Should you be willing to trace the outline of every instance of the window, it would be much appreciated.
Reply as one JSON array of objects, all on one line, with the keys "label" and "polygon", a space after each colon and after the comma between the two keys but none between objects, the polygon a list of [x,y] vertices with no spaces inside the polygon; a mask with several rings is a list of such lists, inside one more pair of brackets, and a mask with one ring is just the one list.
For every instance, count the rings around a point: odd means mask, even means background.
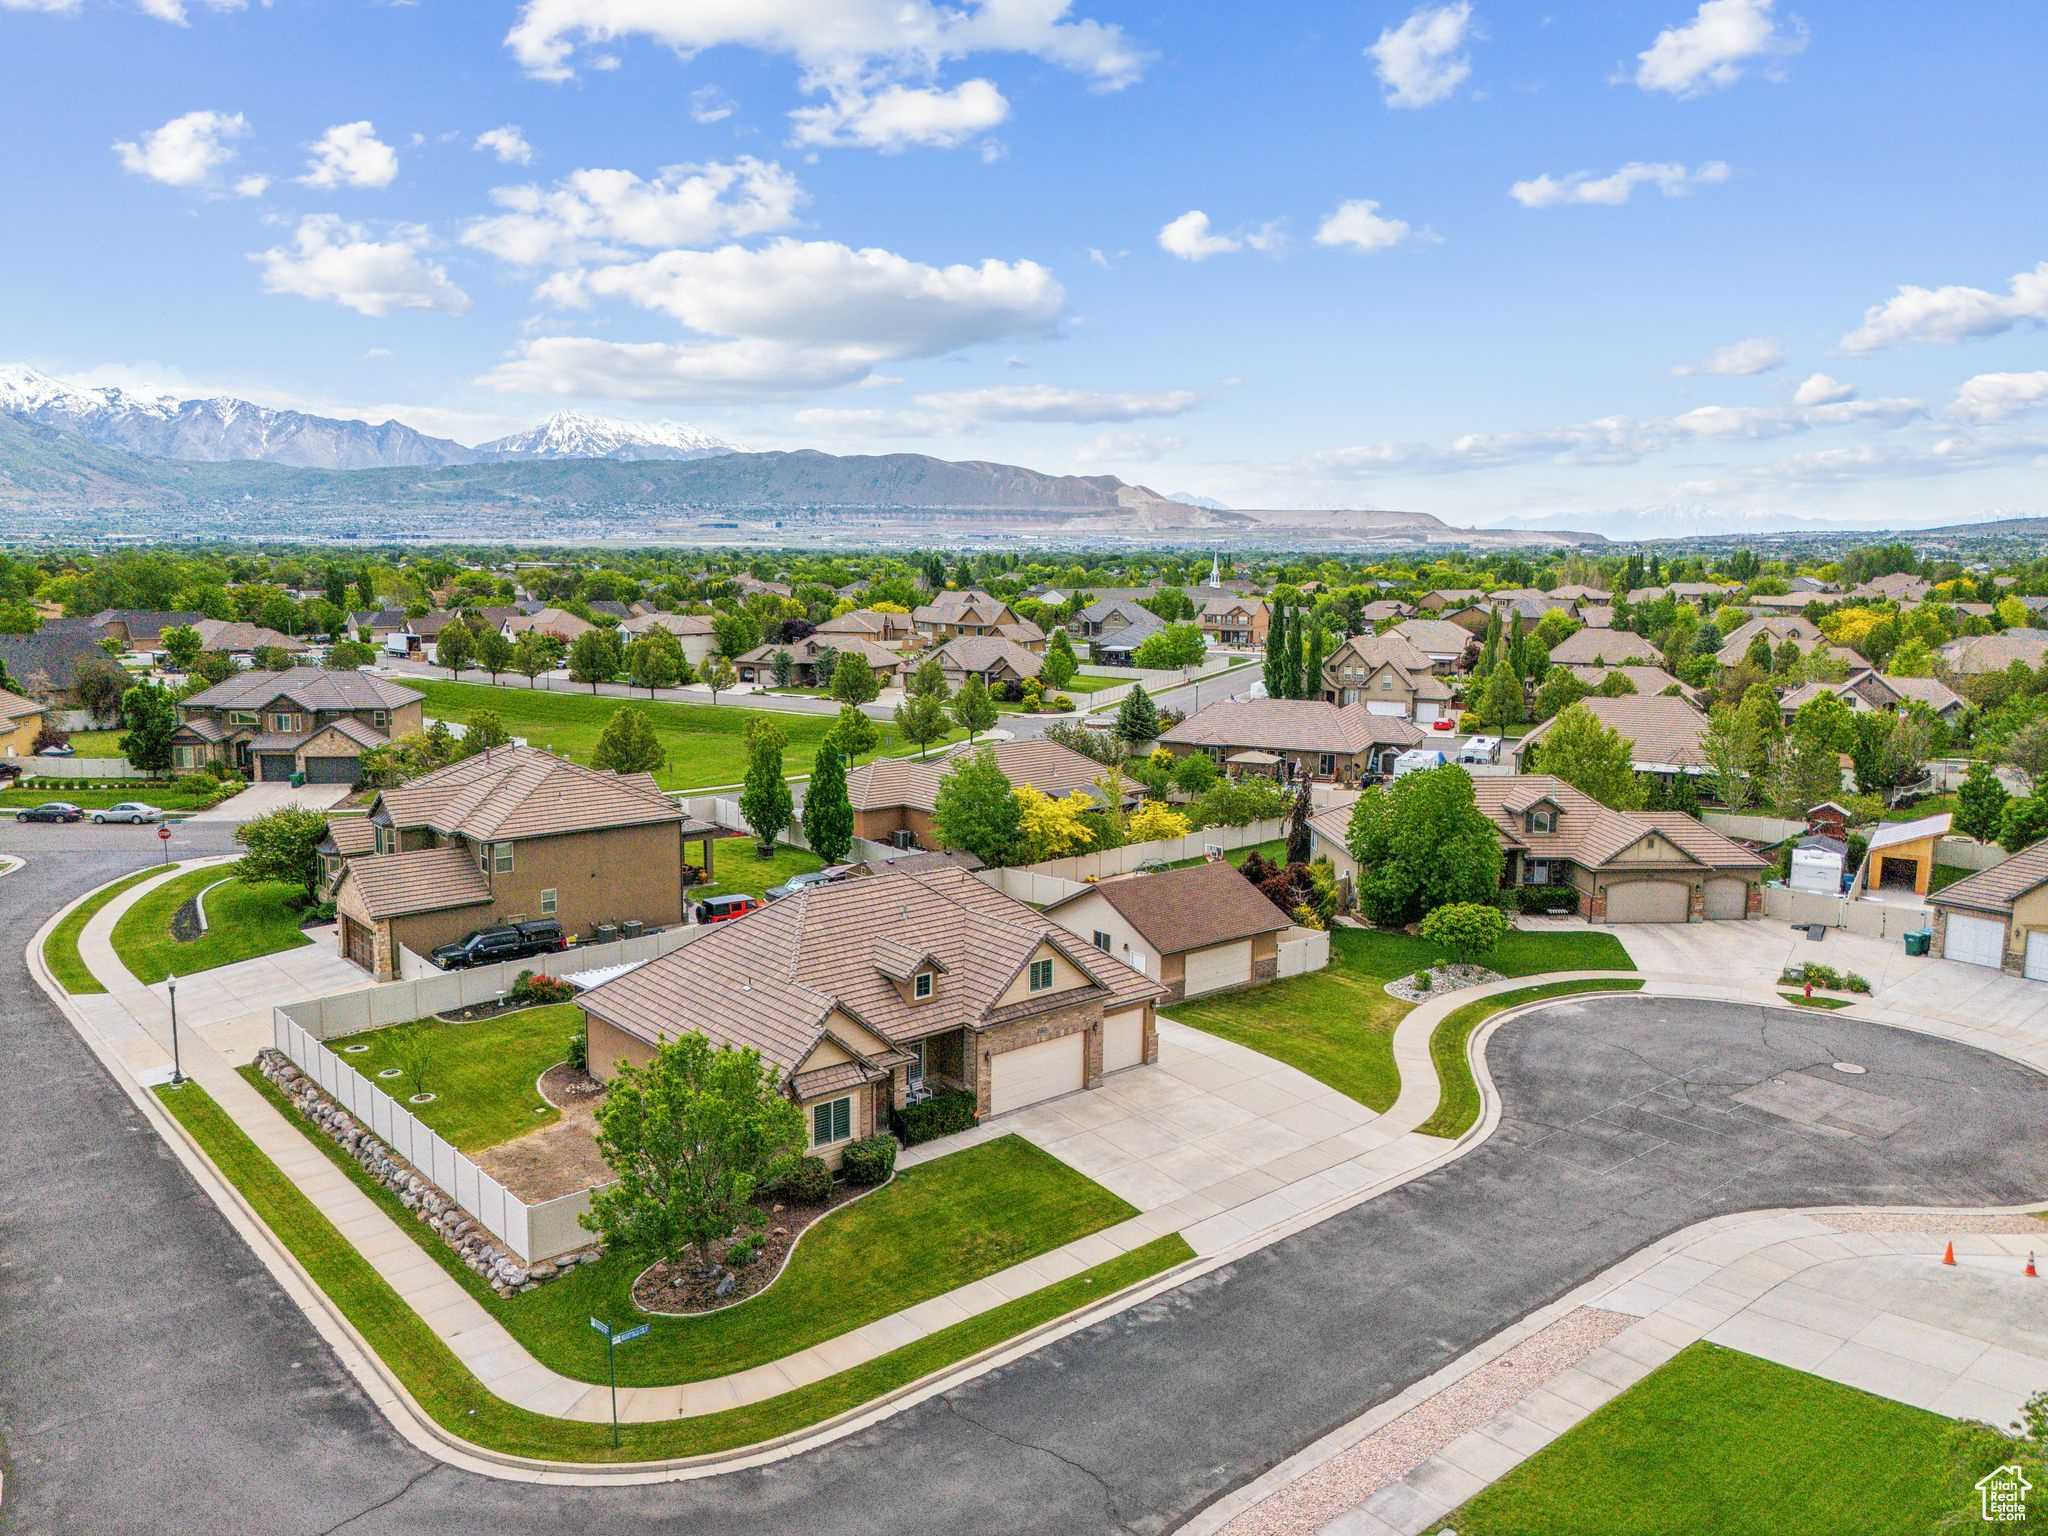
[{"label": "window", "polygon": [[297,729],[297,718],[295,714],[287,712],[274,712],[270,718],[270,729],[277,734],[289,734]]},{"label": "window", "polygon": [[231,710],[228,715],[229,725],[239,727],[253,727],[257,722],[257,715],[255,711],[241,710]]},{"label": "window", "polygon": [[915,1000],[927,1000],[933,995],[934,985],[934,976],[932,972],[922,971],[913,976],[913,996]]},{"label": "window", "polygon": [[558,893],[556,888],[543,888],[539,894],[539,910],[544,915],[556,915],[558,908]]},{"label": "window", "polygon": [[812,1146],[819,1147],[848,1139],[851,1134],[851,1097],[843,1097],[813,1106]]},{"label": "window", "polygon": [[196,749],[188,746],[178,746],[173,748],[173,763],[176,767],[189,769],[196,766]]},{"label": "window", "polygon": [[1529,818],[1529,830],[1534,833],[1552,833],[1555,829],[1555,810],[1547,808],[1530,811]]},{"label": "window", "polygon": [[371,722],[374,727],[381,729],[388,728],[390,717],[389,710],[378,709],[373,711]]},{"label": "window", "polygon": [[1537,886],[1548,886],[1551,882],[1550,864],[1543,861],[1536,861],[1525,865],[1525,884]]},{"label": "window", "polygon": [[492,853],[492,862],[489,872],[502,873],[510,873],[514,867],[513,844],[508,841],[501,841],[491,845]]},{"label": "window", "polygon": [[395,828],[380,825],[374,828],[374,849],[379,854],[390,854],[396,850],[396,837]]},{"label": "window", "polygon": [[1048,958],[1030,962],[1028,978],[1028,987],[1030,991],[1035,992],[1046,990],[1052,987],[1054,980],[1054,962]]},{"label": "window", "polygon": [[1105,953],[1111,952],[1112,942],[1111,935],[1105,931],[1097,930],[1092,933],[1092,941],[1095,947]]}]

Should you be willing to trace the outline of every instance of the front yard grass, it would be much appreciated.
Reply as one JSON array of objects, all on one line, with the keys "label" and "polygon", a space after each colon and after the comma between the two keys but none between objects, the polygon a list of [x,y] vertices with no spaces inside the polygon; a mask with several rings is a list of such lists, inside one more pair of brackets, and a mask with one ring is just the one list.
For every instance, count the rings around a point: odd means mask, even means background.
[{"label": "front yard grass", "polygon": [[89,971],[77,946],[84,927],[110,902],[139,883],[164,873],[164,866],[155,866],[131,874],[94,893],[65,916],[46,938],[43,953],[45,963],[52,976],[67,993],[73,995],[104,994],[108,989]]},{"label": "front yard grass", "polygon": [[[178,1090],[158,1089],[160,1100],[391,1370],[430,1419],[461,1439],[510,1454],[582,1462],[634,1462],[707,1454],[768,1440],[823,1421],[1183,1262],[1194,1255],[1179,1235],[1168,1236],[817,1383],[750,1406],[686,1420],[624,1424],[618,1449],[611,1447],[611,1426],[552,1418],[515,1407],[489,1393],[359,1253],[195,1082]],[[400,1223],[438,1254],[446,1248],[399,1206]],[[322,1136],[313,1141],[364,1182],[368,1177]],[[623,1323],[631,1313],[614,1311],[609,1320]],[[545,1295],[549,1285],[519,1300]]]},{"label": "front yard grass", "polygon": [[26,809],[52,801],[66,801],[89,811],[137,800],[170,812],[206,809],[206,799],[169,784],[136,780],[113,785],[73,785],[62,779],[41,778],[23,781],[0,792],[0,808],[11,810]]},{"label": "front yard grass", "polygon": [[1958,1479],[1943,1448],[1952,1420],[1711,1344],[1699,1343],[1687,1349],[1429,1529],[1467,1536],[1553,1536],[1567,1531],[1605,1536],[1752,1536],[1761,1532],[1813,1533],[1818,1536],[1925,1536],[1966,1497],[1970,1480],[1999,1463],[1988,1435],[1983,1464]]},{"label": "front yard grass", "polygon": [[1478,999],[1452,1011],[1433,1029],[1430,1044],[1441,1092],[1437,1110],[1416,1129],[1423,1134],[1455,1139],[1465,1133],[1479,1119],[1480,1095],[1467,1048],[1472,1033],[1486,1019],[1506,1009],[1545,999],[1592,992],[1639,991],[1644,984],[1641,980],[1586,980],[1544,984]]},{"label": "front yard grass", "polygon": [[[1256,852],[1268,861],[1284,863],[1287,844],[1285,836],[1256,844],[1228,850],[1224,857],[1232,866],[1241,868],[1251,854]],[[1174,862],[1169,868],[1182,868],[1206,862],[1206,855]]]},{"label": "front yard grass", "polygon": [[790,845],[778,844],[767,857],[760,856],[758,843],[751,837],[720,840],[715,844],[713,871],[716,877],[712,882],[690,887],[685,894],[693,900],[716,895],[744,893],[757,896],[797,875],[817,871],[826,867],[818,856]]},{"label": "front yard grass", "polygon": [[[572,1002],[527,1008],[481,1020],[452,1023],[431,1017],[360,1034],[330,1045],[349,1066],[401,1102],[415,1090],[410,1076],[377,1080],[379,1070],[405,1067],[415,1041],[424,1047],[423,1087],[437,1097],[425,1104],[406,1104],[407,1109],[460,1151],[476,1153],[557,1121],[561,1114],[538,1094],[537,1079],[550,1067],[566,1059],[569,1042],[583,1027],[583,1010]],[[347,1047],[367,1045],[368,1051],[350,1052]]]},{"label": "front yard grass", "polygon": [[[140,983],[151,985],[174,973],[182,976],[309,944],[313,939],[299,927],[301,912],[289,903],[304,894],[301,887],[287,883],[248,884],[230,877],[228,865],[208,865],[174,878],[141,898],[117,921],[111,938],[117,955]],[[205,900],[209,931],[193,941],[181,942],[172,935],[172,919],[189,898],[224,880]]]},{"label": "front yard grass", "polygon": [[[746,722],[761,713],[738,704],[692,704],[407,677],[405,684],[424,693],[427,713],[437,719],[461,721],[478,708],[496,712],[511,734],[586,763],[604,726],[618,709],[628,704],[646,713],[668,759],[655,778],[666,789],[737,784],[745,775],[746,759],[742,735]],[[793,775],[808,774],[819,746],[836,721],[833,716],[776,711],[772,716],[786,734],[785,771]],[[889,720],[877,721],[883,755],[903,755],[918,750],[902,741]]]},{"label": "front yard grass", "polygon": [[[1283,1061],[1376,1111],[1385,1111],[1399,1095],[1399,1075],[1391,1048],[1392,1033],[1412,1006],[1384,992],[1387,981],[1447,962],[1442,950],[1421,938],[1396,931],[1340,928],[1331,931],[1331,962],[1324,970],[1248,991],[1220,994],[1173,1006],[1171,1018]],[[1482,963],[1508,977],[1571,970],[1633,970],[1635,964],[1615,936],[1600,932],[1512,930]]]},{"label": "front yard grass", "polygon": [[1781,991],[1779,995],[1785,1000],[1797,1006],[1830,1011],[1849,1007],[1853,1005],[1855,999],[1833,998],[1820,996],[1808,997],[1802,993]]}]

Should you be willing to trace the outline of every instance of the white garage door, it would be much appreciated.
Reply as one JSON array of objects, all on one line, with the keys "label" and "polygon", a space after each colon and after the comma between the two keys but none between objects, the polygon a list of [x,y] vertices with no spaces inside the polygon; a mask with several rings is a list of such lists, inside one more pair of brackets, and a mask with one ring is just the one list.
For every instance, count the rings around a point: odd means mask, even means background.
[{"label": "white garage door", "polygon": [[1251,978],[1251,941],[1247,939],[1187,953],[1185,960],[1184,995],[1191,998],[1229,987],[1246,985]]},{"label": "white garage door", "polygon": [[1708,882],[1705,888],[1705,916],[1709,921],[1743,920],[1747,915],[1749,885],[1746,881],[1725,879]]},{"label": "white garage door", "polygon": [[1686,922],[1689,914],[1689,890],[1684,884],[1667,881],[1630,881],[1612,883],[1607,888],[1606,920],[1611,923]]},{"label": "white garage door", "polygon": [[1943,957],[1954,961],[1993,968],[2001,967],[2005,935],[2003,923],[1989,919],[1952,914],[1947,921]]},{"label": "white garage door", "polygon": [[1084,1035],[1078,1033],[1000,1053],[991,1058],[991,1114],[998,1114],[1081,1089],[1084,1085]]},{"label": "white garage door", "polygon": [[1367,701],[1366,707],[1369,714],[1383,716],[1401,716],[1407,714],[1407,706],[1399,701],[1374,699]]},{"label": "white garage door", "polygon": [[1414,708],[1414,722],[1420,724],[1431,724],[1443,716],[1444,710],[1438,702],[1418,702]]},{"label": "white garage door", "polygon": [[1103,1026],[1103,1065],[1105,1074],[1141,1064],[1143,1060],[1144,1030],[1144,1013],[1141,1009],[1106,1015]]},{"label": "white garage door", "polygon": [[2028,979],[2048,980],[2048,931],[2037,931],[2028,933],[2025,957],[2024,974]]}]

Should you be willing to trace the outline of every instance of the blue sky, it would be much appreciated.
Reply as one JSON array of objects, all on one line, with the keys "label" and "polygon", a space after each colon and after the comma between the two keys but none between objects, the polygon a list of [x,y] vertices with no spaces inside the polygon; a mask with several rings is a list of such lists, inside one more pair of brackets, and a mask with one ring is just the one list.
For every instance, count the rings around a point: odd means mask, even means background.
[{"label": "blue sky", "polygon": [[1060,0],[533,0],[528,5],[348,0],[0,0],[0,87],[19,137],[0,169],[12,230],[0,261],[0,356],[70,376],[401,420],[472,442],[565,409],[693,421],[753,446],[919,451],[1122,477],[1246,506],[1400,506],[1457,521],[1671,531],[1836,520],[1869,527],[2046,511],[2048,248],[2039,152],[2048,105],[2037,83],[2048,12],[2023,0],[1957,6],[1662,0],[1539,9],[1501,4],[1138,5]]}]

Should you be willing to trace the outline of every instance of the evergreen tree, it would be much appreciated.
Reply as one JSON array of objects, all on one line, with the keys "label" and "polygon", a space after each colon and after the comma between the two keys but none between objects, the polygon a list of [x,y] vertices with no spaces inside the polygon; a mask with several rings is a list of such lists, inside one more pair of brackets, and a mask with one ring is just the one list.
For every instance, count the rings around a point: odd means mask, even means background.
[{"label": "evergreen tree", "polygon": [[1313,623],[1310,628],[1303,656],[1303,698],[1318,699],[1323,697],[1323,670],[1327,646],[1327,634],[1320,623]]},{"label": "evergreen tree", "polygon": [[1141,684],[1134,684],[1131,693],[1126,696],[1119,707],[1114,732],[1120,740],[1133,745],[1156,739],[1161,731],[1156,707]]},{"label": "evergreen tree", "polygon": [[[772,853],[776,839],[789,824],[793,809],[793,799],[783,772],[783,737],[779,728],[754,733],[751,741],[748,767],[740,799],[740,813],[754,833],[764,857]],[[622,710],[621,715],[636,711]]]},{"label": "evergreen tree", "polygon": [[1049,688],[1056,690],[1064,688],[1078,672],[1078,660],[1067,632],[1064,628],[1055,628],[1049,640],[1047,650],[1041,665],[1040,676]]},{"label": "evergreen tree", "polygon": [[1263,681],[1269,698],[1284,698],[1285,665],[1283,660],[1289,649],[1287,604],[1280,602],[1273,605],[1263,667]]},{"label": "evergreen tree", "polygon": [[846,862],[853,842],[854,815],[848,794],[846,758],[835,743],[828,738],[820,747],[814,762],[802,814],[803,832],[812,852],[829,865]]}]

